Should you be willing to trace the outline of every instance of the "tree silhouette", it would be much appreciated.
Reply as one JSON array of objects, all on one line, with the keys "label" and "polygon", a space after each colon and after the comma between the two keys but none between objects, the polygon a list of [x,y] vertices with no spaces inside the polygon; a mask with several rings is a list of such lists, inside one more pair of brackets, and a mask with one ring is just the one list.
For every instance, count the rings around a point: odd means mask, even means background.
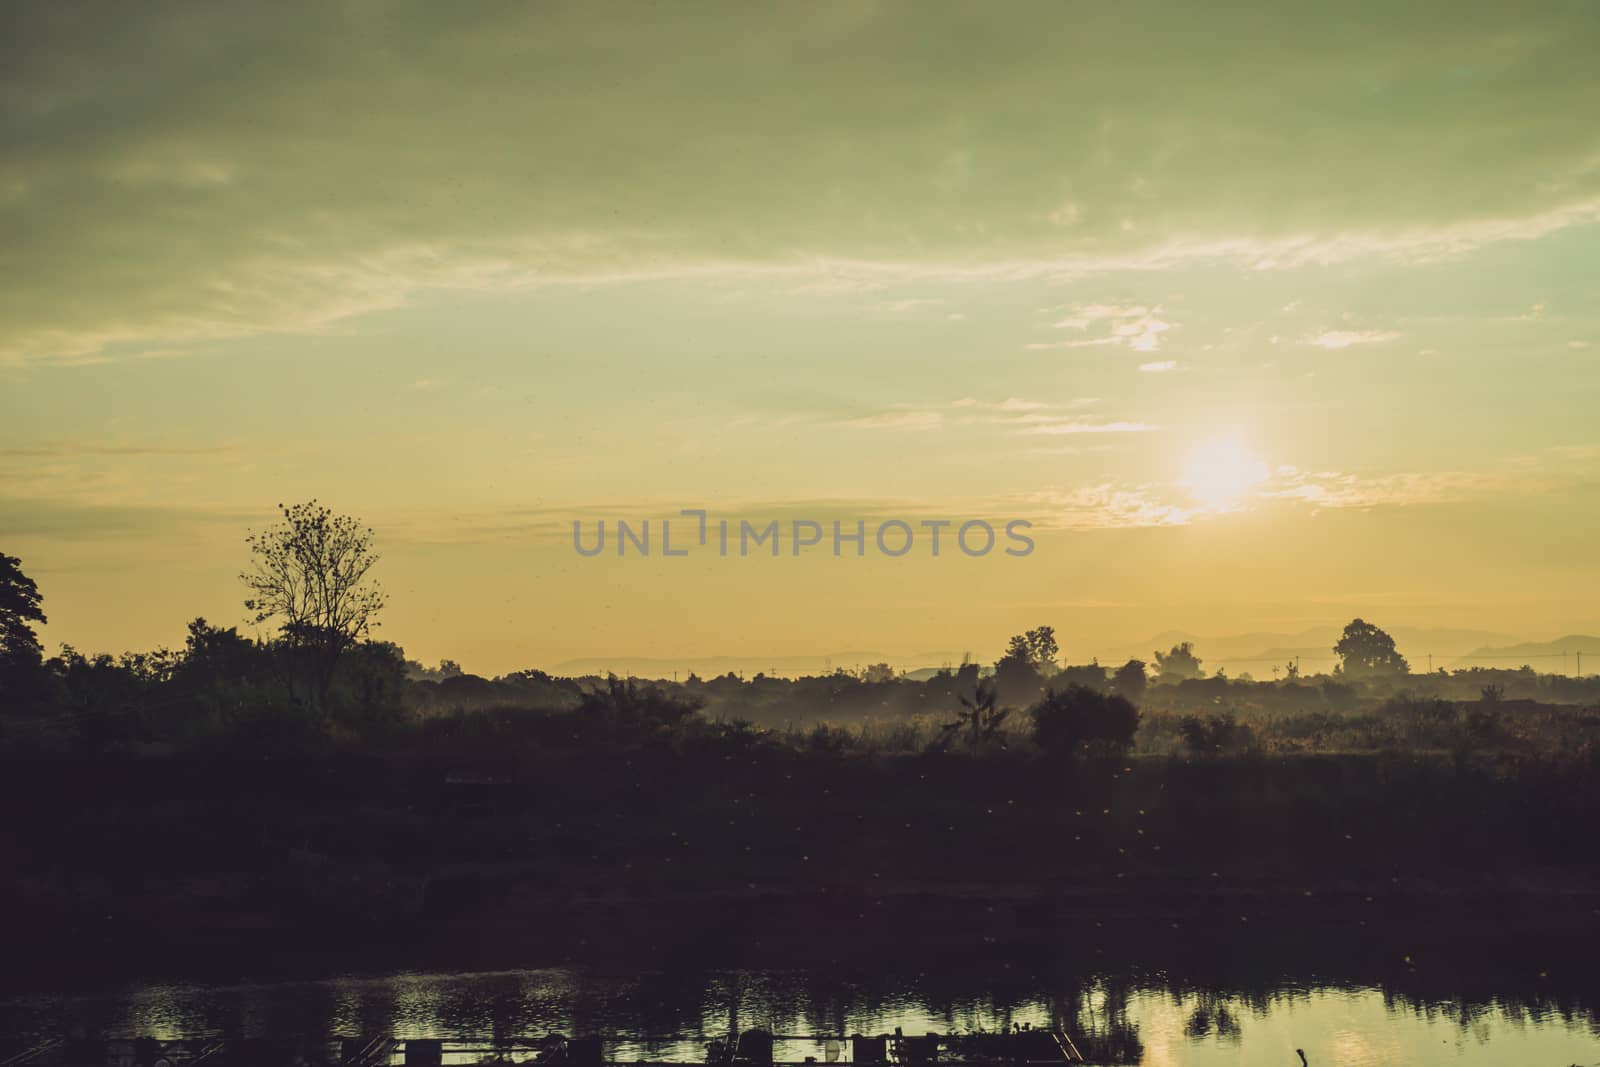
[{"label": "tree silhouette", "polygon": [[994,666],[994,690],[1000,700],[1008,704],[1027,705],[1040,697],[1045,678],[1056,673],[1059,648],[1052,627],[1041,626],[1012,637],[1005,652]]},{"label": "tree silhouette", "polygon": [[863,682],[878,684],[894,681],[895,673],[892,667],[886,663],[871,664],[860,672],[860,678]]},{"label": "tree silhouette", "polygon": [[0,553],[0,662],[19,664],[37,664],[41,657],[41,646],[29,622],[46,623],[46,618],[41,609],[42,598],[34,581],[22,572],[20,559]]},{"label": "tree silhouette", "polygon": [[1130,701],[1121,695],[1103,693],[1080,686],[1070,686],[1059,691],[1053,690],[1029,710],[1034,741],[1044,750],[1058,756],[1073,757],[1082,754],[1109,754],[1122,752],[1131,747],[1141,714]]},{"label": "tree silhouette", "polygon": [[1158,677],[1165,681],[1181,681],[1186,679],[1202,677],[1201,660],[1194,655],[1192,642],[1185,641],[1175,645],[1165,654],[1159,651],[1154,652]]},{"label": "tree silhouette", "polygon": [[1254,732],[1249,725],[1238,723],[1231,711],[1203,718],[1196,715],[1185,715],[1178,720],[1178,731],[1190,751],[1196,755],[1217,755],[1247,749],[1254,743]]},{"label": "tree silhouette", "polygon": [[1341,659],[1340,672],[1348,677],[1365,678],[1405,675],[1409,673],[1409,666],[1405,658],[1398,652],[1393,637],[1377,627],[1357,617],[1345,627],[1340,640],[1333,649]]},{"label": "tree silhouette", "polygon": [[1041,626],[1011,637],[1004,658],[1028,663],[1041,675],[1047,677],[1056,671],[1060,649],[1052,626]]},{"label": "tree silhouette", "polygon": [[1144,694],[1148,681],[1145,662],[1137,659],[1132,659],[1116,670],[1111,680],[1111,686],[1114,691],[1137,705]]},{"label": "tree silhouette", "polygon": [[341,655],[370,632],[386,596],[368,574],[379,558],[372,549],[372,531],[349,516],[336,515],[314,501],[290,506],[279,505],[283,520],[261,533],[252,533],[245,539],[253,556],[253,567],[239,576],[253,594],[244,602],[255,624],[277,619],[290,663],[289,679],[292,694],[300,686],[313,707],[324,708]]},{"label": "tree silhouette", "polygon": [[957,720],[944,726],[946,744],[958,736],[965,738],[971,752],[975,755],[996,741],[1002,748],[1006,747],[1002,727],[1011,709],[998,707],[997,687],[993,679],[979,682],[972,697],[961,696],[960,700],[963,710],[957,713]]}]

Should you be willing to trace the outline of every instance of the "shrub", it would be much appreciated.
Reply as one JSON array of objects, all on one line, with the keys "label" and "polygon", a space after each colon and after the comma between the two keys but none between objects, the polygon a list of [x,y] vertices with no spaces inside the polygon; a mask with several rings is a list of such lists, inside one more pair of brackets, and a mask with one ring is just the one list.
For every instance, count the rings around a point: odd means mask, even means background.
[{"label": "shrub", "polygon": [[1222,713],[1204,718],[1192,715],[1183,716],[1179,721],[1178,730],[1190,752],[1196,755],[1216,755],[1236,753],[1254,748],[1255,738],[1253,729],[1247,724],[1238,723],[1232,713]]},{"label": "shrub", "polygon": [[1080,686],[1072,686],[1058,692],[1052,689],[1029,710],[1033,739],[1040,748],[1056,756],[1071,757],[1100,754],[1107,755],[1126,751],[1131,746],[1140,721],[1139,710],[1122,695],[1104,693]]}]

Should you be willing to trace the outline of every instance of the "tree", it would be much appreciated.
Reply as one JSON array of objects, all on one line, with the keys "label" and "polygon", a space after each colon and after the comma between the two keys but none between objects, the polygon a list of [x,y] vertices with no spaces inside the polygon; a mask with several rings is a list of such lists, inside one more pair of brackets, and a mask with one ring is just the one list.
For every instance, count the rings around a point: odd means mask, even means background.
[{"label": "tree", "polygon": [[261,645],[238,632],[236,628],[213,627],[203,618],[197,618],[189,624],[184,649],[174,670],[174,678],[181,688],[197,696],[203,695],[215,706],[231,705],[235,708],[257,694],[253,691],[271,683],[272,678],[269,654]]},{"label": "tree", "polygon": [[1026,706],[1039,698],[1044,684],[1040,674],[1027,657],[1009,652],[995,663],[992,681],[994,691],[1003,703],[1016,706]]},{"label": "tree", "polygon": [[1048,677],[1056,671],[1060,649],[1052,626],[1041,626],[1011,637],[1004,659],[1013,659],[1026,662],[1042,676]]},{"label": "tree", "polygon": [[960,701],[963,708],[956,720],[944,726],[944,744],[958,736],[964,736],[973,755],[976,755],[989,745],[997,742],[1001,748],[1007,747],[1001,728],[1011,709],[998,707],[998,691],[994,680],[978,682],[972,698],[961,696]]},{"label": "tree", "polygon": [[257,664],[258,646],[248,638],[239,634],[236,628],[213,627],[202,617],[197,617],[188,626],[180,672],[197,675],[207,680],[233,683],[250,676]]},{"label": "tree", "polygon": [[886,663],[871,664],[863,669],[860,674],[861,681],[871,684],[881,684],[893,681],[895,677],[895,673],[892,667]]},{"label": "tree", "polygon": [[1064,666],[1052,679],[1054,686],[1061,687],[1076,685],[1103,691],[1109,686],[1110,677],[1109,670],[1096,662],[1089,664]]},{"label": "tree", "polygon": [[1378,627],[1357,618],[1345,627],[1340,640],[1333,649],[1341,659],[1340,673],[1351,678],[1373,678],[1403,676],[1409,673],[1409,665],[1403,656],[1398,652],[1393,638]]},{"label": "tree", "polygon": [[46,623],[46,618],[41,609],[42,598],[34,581],[22,572],[20,559],[0,553],[0,663],[37,666],[42,657],[41,646],[29,622]]},{"label": "tree", "polygon": [[1192,642],[1185,641],[1173,646],[1168,653],[1154,652],[1158,678],[1163,681],[1181,681],[1187,679],[1203,677],[1200,659],[1194,655]]},{"label": "tree", "polygon": [[1135,704],[1141,700],[1147,685],[1146,663],[1137,659],[1131,659],[1116,671],[1111,681],[1112,690]]},{"label": "tree", "polygon": [[568,719],[573,725],[573,740],[594,744],[630,747],[657,740],[688,724],[702,704],[698,698],[681,695],[655,685],[608,675],[605,686],[584,693],[577,708],[568,713]]},{"label": "tree", "polygon": [[1059,649],[1052,627],[1042,626],[1011,637],[1006,651],[994,666],[995,692],[1000,702],[1009,705],[1026,706],[1039,698],[1042,692],[1044,679],[1056,672]]},{"label": "tree", "polygon": [[1194,715],[1185,715],[1178,721],[1178,732],[1191,753],[1198,756],[1213,756],[1248,750],[1254,743],[1254,732],[1248,724],[1238,723],[1230,711],[1204,718]]},{"label": "tree", "polygon": [[1075,757],[1082,754],[1110,754],[1123,752],[1132,745],[1140,717],[1139,710],[1122,695],[1103,693],[1076,685],[1058,691],[1053,690],[1029,710],[1033,725],[1032,735],[1036,744],[1046,751],[1061,757]]},{"label": "tree", "polygon": [[314,708],[324,708],[341,655],[369,634],[386,596],[369,574],[379,558],[372,549],[372,531],[349,516],[336,515],[314,501],[290,506],[279,505],[282,521],[259,533],[252,533],[245,539],[253,556],[253,566],[240,577],[252,593],[245,603],[256,625],[276,619],[290,663],[289,680],[292,695],[300,688]]},{"label": "tree", "polygon": [[41,607],[41,597],[34,581],[22,572],[19,559],[0,553],[0,709],[17,710],[43,702],[48,682],[39,641],[30,623],[44,623],[46,619]]},{"label": "tree", "polygon": [[340,662],[335,684],[340,699],[335,702],[338,708],[337,723],[359,735],[370,738],[382,730],[393,727],[400,721],[405,674],[405,656],[400,647],[390,642],[369,640],[354,646]]}]

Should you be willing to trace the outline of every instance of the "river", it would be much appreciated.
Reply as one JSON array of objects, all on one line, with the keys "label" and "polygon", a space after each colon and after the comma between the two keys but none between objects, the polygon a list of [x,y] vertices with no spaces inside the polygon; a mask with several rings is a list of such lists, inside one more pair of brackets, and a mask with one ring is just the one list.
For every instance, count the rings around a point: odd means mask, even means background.
[{"label": "river", "polygon": [[66,1036],[273,1037],[308,1043],[364,1034],[486,1041],[551,1033],[608,1035],[608,1059],[698,1062],[708,1041],[733,1027],[763,1027],[794,1038],[778,1044],[779,1060],[826,1059],[817,1039],[858,1033],[992,1032],[1017,1026],[1062,1027],[1110,1060],[1161,1067],[1294,1067],[1301,1047],[1314,1067],[1422,1067],[1430,1064],[1559,1067],[1600,1064],[1600,1026],[1592,1006],[1540,993],[1537,973],[1520,990],[1509,976],[1504,989],[1461,996],[1412,994],[1376,985],[1259,982],[1251,988],[1195,988],[1161,975],[1061,969],[1052,974],[1010,973],[999,971],[933,970],[866,972],[707,970],[612,973],[574,968],[448,974],[424,973],[229,984],[136,983],[89,993],[9,996],[0,1002],[0,1031],[37,1040]]}]

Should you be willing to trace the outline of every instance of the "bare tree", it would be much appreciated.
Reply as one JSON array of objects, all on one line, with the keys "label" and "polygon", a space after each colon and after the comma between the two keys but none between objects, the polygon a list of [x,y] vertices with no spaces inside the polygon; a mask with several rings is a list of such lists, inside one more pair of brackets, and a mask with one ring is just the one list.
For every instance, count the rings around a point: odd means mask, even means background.
[{"label": "bare tree", "polygon": [[341,655],[368,634],[387,598],[369,573],[379,558],[372,548],[372,530],[350,516],[336,515],[315,500],[291,506],[279,505],[282,521],[261,532],[252,532],[245,538],[253,557],[251,569],[240,575],[252,594],[244,603],[256,625],[276,619],[290,660],[290,689],[296,695],[296,676],[304,680],[304,693],[314,707],[324,708]]}]

